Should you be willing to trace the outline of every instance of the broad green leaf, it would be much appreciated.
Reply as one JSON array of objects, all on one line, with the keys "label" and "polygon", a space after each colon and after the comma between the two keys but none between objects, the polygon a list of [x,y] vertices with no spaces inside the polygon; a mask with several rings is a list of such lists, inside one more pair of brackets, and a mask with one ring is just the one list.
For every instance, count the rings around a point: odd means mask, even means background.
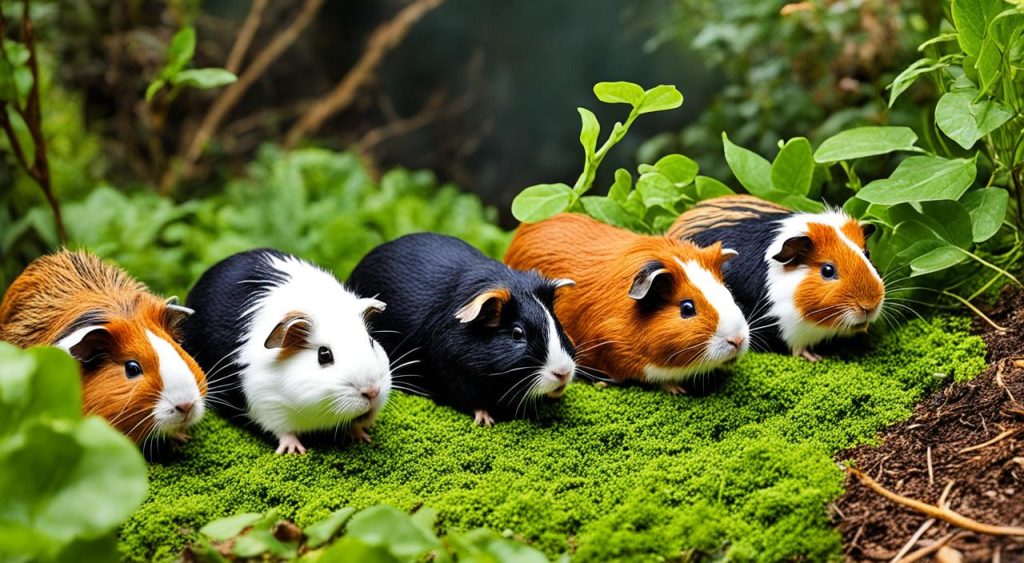
[{"label": "broad green leaf", "polygon": [[667,85],[660,85],[644,92],[644,96],[642,102],[640,103],[638,113],[641,114],[668,110],[677,108],[681,106],[684,100],[683,95],[677,90],[675,86]]},{"label": "broad green leaf", "polygon": [[171,79],[187,65],[191,61],[194,54],[196,39],[195,29],[191,27],[184,27],[176,33],[171,42],[168,49],[168,60],[161,74],[161,78]]},{"label": "broad green leaf", "polygon": [[660,173],[648,173],[640,176],[637,182],[637,190],[643,199],[644,205],[649,208],[660,205],[672,205],[680,198],[681,192],[677,190],[670,180]]},{"label": "broad green leaf", "polygon": [[726,195],[731,195],[735,193],[728,186],[713,178],[705,176],[697,176],[695,180],[696,192],[696,200],[704,200]]},{"label": "broad green leaf", "polygon": [[31,54],[29,49],[25,44],[9,39],[3,39],[4,51],[6,55],[6,60],[15,66],[20,66],[27,63]]},{"label": "broad green leaf", "polygon": [[897,224],[906,223],[916,227],[923,226],[929,230],[929,236],[920,238],[937,238],[949,244],[963,248],[969,248],[973,243],[971,218],[966,208],[957,201],[944,200],[938,201],[925,202],[918,204],[919,209],[910,204],[901,204],[890,208],[888,212],[890,221]]},{"label": "broad green leaf", "polygon": [[729,140],[727,135],[723,131],[723,141],[726,161],[735,176],[750,194],[761,197],[765,197],[773,191],[773,187],[771,183],[771,164],[765,159],[754,152],[734,144]]},{"label": "broad green leaf", "polygon": [[198,531],[202,534],[216,541],[224,541],[232,538],[238,535],[245,529],[252,525],[263,517],[263,513],[242,513],[216,520],[205,525]]},{"label": "broad green leaf", "polygon": [[591,111],[582,107],[577,108],[580,115],[582,123],[581,127],[580,140],[585,152],[585,158],[588,163],[593,161],[599,134],[600,128],[597,118]]},{"label": "broad green leaf", "polygon": [[166,85],[166,80],[158,78],[149,84],[146,90],[145,95],[145,99],[147,102],[151,101],[154,96]]},{"label": "broad green leaf", "polygon": [[942,96],[936,106],[935,113],[936,125],[949,137],[965,149],[969,149],[980,139],[1005,123],[1013,117],[1013,112],[995,101],[983,101],[977,104],[972,100],[977,92],[964,91],[960,92],[948,92]]},{"label": "broad green leaf", "polygon": [[671,154],[663,157],[654,164],[655,169],[670,180],[677,187],[681,187],[687,185],[693,181],[697,174],[699,167],[695,161],[681,154]]},{"label": "broad green leaf", "polygon": [[587,214],[596,219],[607,224],[637,232],[643,232],[647,230],[640,220],[627,212],[623,206],[610,198],[595,196],[585,196],[580,199]]},{"label": "broad green leaf", "polygon": [[317,560],[325,563],[332,562],[384,563],[402,563],[408,559],[396,557],[383,546],[374,544],[346,535],[328,547]]},{"label": "broad green leaf", "polygon": [[390,506],[378,505],[363,510],[353,516],[347,526],[346,537],[353,537],[368,544],[384,546],[395,556],[406,558],[417,557],[432,549],[438,548],[441,544],[438,538],[413,522],[409,515]]},{"label": "broad green leaf", "polygon": [[232,73],[224,69],[216,68],[205,68],[201,69],[194,69],[184,70],[171,77],[171,81],[175,86],[188,87],[192,87],[200,89],[211,89],[223,86],[237,81],[237,77]]},{"label": "broad green leaf", "polygon": [[896,151],[911,151],[920,150],[915,147],[917,136],[911,128],[899,126],[869,126],[850,129],[837,134],[824,141],[814,153],[814,160],[818,163],[829,163],[890,153]]},{"label": "broad green leaf", "polygon": [[771,166],[771,180],[774,188],[791,194],[805,195],[809,192],[815,165],[810,142],[805,138],[799,137],[790,140],[782,147]]},{"label": "broad green leaf", "polygon": [[825,205],[819,201],[812,200],[802,195],[796,194],[786,194],[783,192],[775,191],[769,194],[768,200],[782,205],[793,210],[814,213],[819,213],[825,211]]},{"label": "broad green leaf", "polygon": [[977,171],[975,162],[971,159],[956,159],[950,160],[935,156],[913,156],[903,161],[889,178],[876,180],[863,187],[858,193],[856,197],[872,203],[889,205],[938,200],[958,200],[973,182]]},{"label": "broad green leaf", "polygon": [[949,64],[945,62],[938,62],[933,59],[925,58],[914,62],[896,77],[889,86],[890,92],[888,105],[891,108],[898,97],[912,85],[920,75],[947,67]]},{"label": "broad green leaf", "polygon": [[620,203],[624,203],[632,187],[632,175],[625,169],[620,168],[615,171],[615,179],[613,185],[609,188],[608,197],[613,200]]},{"label": "broad green leaf", "polygon": [[619,81],[617,82],[598,82],[593,88],[593,92],[600,101],[607,103],[625,103],[633,106],[637,106],[643,101],[645,93],[642,87],[636,84],[628,82]]},{"label": "broad green leaf", "polygon": [[23,351],[0,340],[0,439],[16,432],[25,424],[39,418],[77,420],[81,418],[81,385],[78,363],[64,351],[56,348],[42,347]]},{"label": "broad green leaf", "polygon": [[932,273],[950,268],[964,261],[967,257],[963,251],[953,246],[943,246],[930,251],[912,260],[910,264],[912,276],[918,276]]},{"label": "broad green leaf", "polygon": [[572,189],[564,184],[540,184],[527,188],[514,198],[512,205],[512,212],[514,217],[521,222],[537,222],[551,217],[568,209],[572,198]]},{"label": "broad green leaf", "polygon": [[1007,211],[1009,193],[1001,188],[988,188],[969,192],[961,201],[970,214],[972,226],[972,235],[974,243],[980,243],[989,239],[997,233],[1001,227]]},{"label": "broad green leaf", "polygon": [[980,51],[989,23],[1007,6],[1003,0],[951,0],[951,12],[953,21],[958,33],[958,40],[963,51],[969,55],[977,56]]},{"label": "broad green leaf", "polygon": [[503,538],[490,529],[477,529],[466,533],[451,536],[450,540],[460,561],[465,561],[475,563],[493,562],[514,563],[549,563],[547,557],[540,551],[533,547]]},{"label": "broad green leaf", "polygon": [[982,46],[975,63],[982,92],[988,92],[992,86],[999,78],[1001,74],[1002,53],[994,37],[987,37],[982,41]]},{"label": "broad green leaf", "polygon": [[307,539],[307,545],[315,548],[325,543],[332,538],[351,517],[355,513],[355,509],[351,507],[345,507],[334,512],[324,519],[316,523],[305,528],[304,533]]},{"label": "broad green leaf", "polygon": [[236,539],[232,546],[232,552],[236,555],[243,558],[254,558],[261,555],[268,554],[274,555],[285,560],[291,560],[296,556],[297,546],[293,543],[285,543],[276,538],[269,528],[260,527],[252,529]]}]

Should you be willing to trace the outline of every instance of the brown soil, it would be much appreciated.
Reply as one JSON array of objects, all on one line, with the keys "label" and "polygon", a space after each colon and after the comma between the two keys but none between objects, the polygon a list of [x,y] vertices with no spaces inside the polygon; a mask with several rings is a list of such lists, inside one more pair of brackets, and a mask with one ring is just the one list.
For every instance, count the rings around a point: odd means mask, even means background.
[{"label": "brown soil", "polygon": [[[982,523],[1003,526],[1024,526],[1024,291],[1006,291],[990,316],[1009,331],[1001,333],[979,320],[974,330],[985,339],[989,353],[989,368],[971,382],[947,386],[917,406],[911,419],[881,432],[879,446],[862,446],[838,453],[836,460],[853,460],[853,464],[890,491],[936,506],[948,484],[952,483],[946,498],[947,508]],[[868,488],[851,474],[847,477],[847,493],[834,504],[834,516],[844,541],[844,553],[849,561],[893,560],[930,518],[920,512],[900,506]],[[935,545],[941,539],[952,534],[942,550],[921,560],[955,561],[958,555],[965,561],[1024,561],[1024,537],[996,536],[974,533],[938,520],[931,524],[901,556]],[[963,452],[1013,430],[1021,430],[986,446]]]}]

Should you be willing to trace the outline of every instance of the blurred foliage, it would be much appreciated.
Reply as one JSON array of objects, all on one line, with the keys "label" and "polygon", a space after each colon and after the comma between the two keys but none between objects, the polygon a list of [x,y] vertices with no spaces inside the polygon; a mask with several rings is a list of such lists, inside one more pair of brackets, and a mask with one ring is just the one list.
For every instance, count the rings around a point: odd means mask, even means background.
[{"label": "blurred foliage", "polygon": [[0,341],[0,499],[0,561],[111,561],[116,559],[116,530],[143,501],[147,490],[146,467],[141,454],[132,442],[97,416],[82,417],[78,364],[63,351],[53,348],[19,349]]}]

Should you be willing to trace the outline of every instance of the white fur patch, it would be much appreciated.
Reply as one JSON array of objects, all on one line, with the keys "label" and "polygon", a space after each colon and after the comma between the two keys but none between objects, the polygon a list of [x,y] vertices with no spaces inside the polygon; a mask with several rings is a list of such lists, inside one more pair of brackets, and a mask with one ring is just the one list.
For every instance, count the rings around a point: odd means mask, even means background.
[{"label": "white fur patch", "polygon": [[564,382],[566,385],[570,382],[575,371],[576,364],[569,352],[563,347],[559,338],[555,321],[550,311],[535,296],[534,298],[545,312],[548,338],[547,347],[547,356],[546,361],[540,373],[541,380],[532,390],[531,395],[540,396],[553,392],[563,385],[563,380],[554,374],[561,373],[570,373],[569,379]]},{"label": "white fur patch", "polygon": [[[372,418],[386,401],[391,388],[391,377],[389,361],[384,351],[368,334],[363,315],[368,303],[343,287],[333,275],[313,265],[295,258],[280,259],[268,256],[268,264],[285,275],[286,280],[251,305],[247,313],[252,313],[252,324],[245,328],[244,341],[238,352],[238,360],[247,366],[240,375],[251,419],[264,429],[278,436],[343,426],[364,415]],[[263,342],[276,325],[293,310],[301,312],[313,319],[308,348],[280,357],[281,349],[266,349]],[[334,359],[333,364],[320,366],[317,351],[322,346],[330,348]],[[370,400],[363,396],[363,390],[377,389],[378,398]]]},{"label": "white fur patch", "polygon": [[[154,411],[158,429],[166,431],[187,427],[200,419],[204,411],[204,404],[193,373],[179,353],[170,343],[147,329],[146,335],[158,358],[162,390]],[[191,410],[184,414],[176,410],[176,405],[191,404]]]}]

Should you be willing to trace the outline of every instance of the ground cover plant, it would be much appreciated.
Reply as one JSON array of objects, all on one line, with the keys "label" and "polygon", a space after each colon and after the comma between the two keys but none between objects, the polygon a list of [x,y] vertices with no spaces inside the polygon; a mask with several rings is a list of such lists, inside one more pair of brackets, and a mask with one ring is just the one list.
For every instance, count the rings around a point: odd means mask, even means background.
[{"label": "ground cover plant", "polygon": [[840,554],[840,537],[830,524],[826,506],[842,492],[843,473],[830,458],[839,449],[868,441],[880,427],[904,419],[924,392],[946,381],[969,379],[984,367],[984,345],[967,334],[968,321],[954,316],[913,321],[899,331],[880,335],[818,364],[771,354],[747,355],[720,389],[705,397],[676,397],[643,389],[573,384],[561,404],[541,409],[538,421],[510,421],[491,428],[473,427],[460,414],[420,397],[396,393],[380,417],[372,445],[335,445],[331,435],[304,456],[276,456],[251,432],[212,416],[196,429],[194,439],[173,458],[150,466],[151,496],[123,527],[119,546],[124,557],[133,560],[174,557],[211,520],[241,511],[261,513],[272,509],[304,528],[343,507],[361,508],[383,502],[405,511],[424,505],[437,511],[439,525],[450,532],[485,526],[525,541],[553,558],[567,551],[580,561],[692,554],[728,555],[739,560],[774,560],[801,555],[817,561]]}]

